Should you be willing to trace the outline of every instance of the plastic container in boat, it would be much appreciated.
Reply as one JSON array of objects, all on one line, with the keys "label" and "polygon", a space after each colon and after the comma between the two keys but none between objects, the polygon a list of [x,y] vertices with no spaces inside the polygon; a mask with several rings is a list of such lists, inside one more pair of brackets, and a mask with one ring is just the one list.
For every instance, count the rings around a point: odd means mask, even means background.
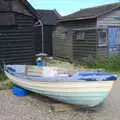
[{"label": "plastic container in boat", "polygon": [[27,96],[29,92],[27,91],[29,90],[25,90],[25,89],[18,86],[13,86],[12,89],[12,91],[14,95],[22,97],[23,96]]},{"label": "plastic container in boat", "polygon": [[37,61],[36,64],[38,66],[47,66],[47,63],[43,61]]}]

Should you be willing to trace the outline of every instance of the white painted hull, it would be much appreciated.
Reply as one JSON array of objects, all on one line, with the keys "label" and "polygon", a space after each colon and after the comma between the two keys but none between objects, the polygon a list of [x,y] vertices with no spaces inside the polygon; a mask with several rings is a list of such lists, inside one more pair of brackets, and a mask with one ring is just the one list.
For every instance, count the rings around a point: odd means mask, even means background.
[{"label": "white painted hull", "polygon": [[80,105],[92,107],[97,105],[103,102],[106,97],[107,97],[111,90],[113,85],[114,81],[87,81],[67,82],[48,82],[32,81],[25,79],[24,80],[17,77],[7,72],[5,72],[8,77],[13,83],[26,89],[34,92],[39,93],[58,100],[67,103]]}]

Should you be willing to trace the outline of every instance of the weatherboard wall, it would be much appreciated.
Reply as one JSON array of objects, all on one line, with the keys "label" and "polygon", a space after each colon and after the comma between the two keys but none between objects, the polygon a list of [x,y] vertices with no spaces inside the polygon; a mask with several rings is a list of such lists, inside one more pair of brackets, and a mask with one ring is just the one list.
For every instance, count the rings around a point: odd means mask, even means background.
[{"label": "weatherboard wall", "polygon": [[109,37],[108,32],[108,28],[111,27],[120,27],[120,8],[116,9],[115,10],[108,13],[99,17],[98,16],[97,23],[97,28],[101,30],[105,30],[107,33],[107,42],[106,46],[98,46],[97,49],[97,55],[100,56],[108,56],[109,55],[108,48],[109,50],[108,46],[109,48],[108,44],[109,45],[108,35]]},{"label": "weatherboard wall", "polygon": [[[52,56],[52,33],[54,29],[55,25],[43,25],[43,37],[44,41],[43,39],[44,53],[46,53],[50,56]],[[34,44],[35,52],[36,54],[41,53],[43,52],[42,49],[42,27],[40,26],[35,26],[34,29]]]},{"label": "weatherboard wall", "polygon": [[33,31],[34,19],[25,15],[14,13],[15,17],[16,25],[8,26],[4,26],[0,27],[0,56],[1,60],[5,62],[6,63],[17,63],[21,64],[26,63],[30,63],[34,62],[34,56],[33,39]]},{"label": "weatherboard wall", "polygon": [[120,26],[120,8],[118,9],[117,9],[106,14],[99,17],[98,16],[97,23],[97,27],[100,28],[108,28],[108,26]]},{"label": "weatherboard wall", "polygon": [[[58,24],[57,25],[55,30],[53,34],[53,55],[57,57],[61,57],[66,58],[72,60],[80,60],[89,57],[89,55],[94,56],[95,56],[96,50],[96,42],[97,44],[96,35],[96,19],[90,19],[88,20],[75,21],[67,22],[61,22]],[[75,38],[76,32],[85,32],[85,36],[84,40],[76,40],[76,36]],[[66,33],[66,37],[64,34],[62,33]]]},{"label": "weatherboard wall", "polygon": [[35,57],[33,43],[34,39],[33,34],[33,28],[37,20],[36,18],[30,10],[30,8],[29,10],[23,2],[22,1],[24,0],[12,0],[10,1],[4,0],[0,2],[0,5],[4,4],[2,5],[0,9],[0,61],[4,62],[7,64],[30,64],[34,62],[35,61]]},{"label": "weatherboard wall", "polygon": [[85,29],[87,30],[82,30],[82,32],[85,32],[85,35],[83,40],[77,40],[75,36],[75,34],[80,30],[76,30],[74,33],[73,38],[73,43],[72,41],[73,47],[72,47],[73,49],[73,59],[79,61],[79,60],[83,61],[90,62],[91,59],[96,56],[96,50],[97,42],[97,38],[96,40],[97,34],[95,33],[97,33],[96,29]]},{"label": "weatherboard wall", "polygon": [[52,56],[52,33],[55,27],[54,25],[44,25],[44,49],[45,53],[46,53],[51,56]]},{"label": "weatherboard wall", "polygon": [[[65,27],[64,24],[60,24],[60,25],[56,27],[56,29],[53,33],[53,55],[56,57],[68,58],[68,59],[72,57],[72,29],[70,28]],[[67,35],[68,36],[65,36],[65,32]]]}]

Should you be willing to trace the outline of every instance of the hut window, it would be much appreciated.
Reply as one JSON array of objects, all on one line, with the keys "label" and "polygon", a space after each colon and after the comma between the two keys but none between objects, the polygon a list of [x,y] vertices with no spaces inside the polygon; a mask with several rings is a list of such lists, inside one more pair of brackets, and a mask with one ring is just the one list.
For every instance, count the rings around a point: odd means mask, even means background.
[{"label": "hut window", "polygon": [[65,39],[68,39],[68,32],[63,33],[65,34]]},{"label": "hut window", "polygon": [[99,46],[106,46],[107,44],[107,32],[102,30],[98,32],[99,40]]},{"label": "hut window", "polygon": [[85,38],[85,32],[77,32],[76,35],[76,40],[84,40]]},{"label": "hut window", "polygon": [[63,40],[68,39],[68,32],[63,32],[61,35],[61,39],[65,39]]}]

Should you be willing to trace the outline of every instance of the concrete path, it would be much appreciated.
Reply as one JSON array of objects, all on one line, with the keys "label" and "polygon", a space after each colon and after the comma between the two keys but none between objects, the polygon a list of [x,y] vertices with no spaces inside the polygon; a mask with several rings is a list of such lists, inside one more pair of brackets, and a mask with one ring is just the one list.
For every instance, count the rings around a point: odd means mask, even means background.
[{"label": "concrete path", "polygon": [[70,110],[62,112],[57,112],[51,111],[50,104],[52,104],[56,102],[57,101],[54,101],[45,97],[35,94],[30,94],[29,96],[25,97],[17,97],[12,94],[10,90],[6,90],[0,91],[0,120],[120,120],[120,80],[117,80],[115,84],[109,97],[105,100],[104,104],[101,105],[96,107],[97,108],[88,109]]}]

